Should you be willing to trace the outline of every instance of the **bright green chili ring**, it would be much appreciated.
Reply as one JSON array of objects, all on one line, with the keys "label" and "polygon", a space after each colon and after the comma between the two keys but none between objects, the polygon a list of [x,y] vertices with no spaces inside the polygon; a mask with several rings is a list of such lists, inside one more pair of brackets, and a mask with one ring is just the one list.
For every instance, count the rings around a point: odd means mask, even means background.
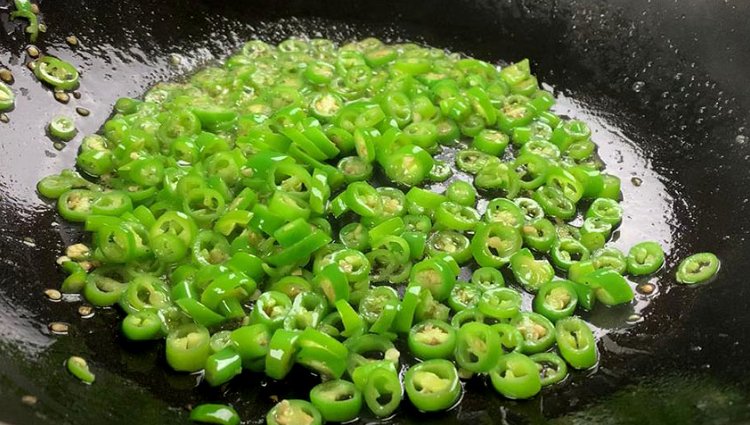
[{"label": "bright green chili ring", "polygon": [[64,90],[73,90],[79,86],[79,74],[75,67],[69,63],[51,56],[44,56],[35,61],[34,74],[39,80],[57,89]]},{"label": "bright green chili ring", "polygon": [[680,262],[676,274],[676,278],[679,283],[687,284],[691,285],[708,281],[716,275],[720,267],[720,261],[715,254],[704,252],[691,255]]},{"label": "bright green chili ring", "polygon": [[217,404],[201,404],[193,408],[190,413],[190,419],[196,422],[223,425],[239,425],[241,421],[239,415],[233,407],[227,405]]},{"label": "bright green chili ring", "polygon": [[505,281],[502,273],[497,268],[491,267],[479,267],[472,273],[471,282],[474,284],[479,286],[483,290],[487,290],[492,288],[505,286]]},{"label": "bright green chili ring", "polygon": [[627,259],[627,269],[630,274],[635,276],[648,275],[657,271],[664,263],[664,253],[660,245],[655,242],[647,241],[634,245],[630,250]]},{"label": "bright green chili ring", "polygon": [[458,373],[452,362],[441,359],[425,360],[411,367],[404,376],[404,386],[411,403],[421,411],[432,412],[446,410],[456,403],[460,396],[462,388],[459,382]]},{"label": "bright green chili ring", "polygon": [[577,305],[578,297],[571,282],[560,280],[556,281],[552,281],[542,285],[539,290],[534,299],[533,304],[534,311],[543,315],[552,321],[556,321],[562,318],[570,316],[573,314]]},{"label": "bright green chili ring", "polygon": [[521,305],[521,297],[519,293],[513,289],[501,287],[487,289],[483,292],[478,300],[477,307],[480,312],[486,316],[498,320],[509,319],[513,317],[519,312]]},{"label": "bright green chili ring", "polygon": [[295,424],[320,425],[324,422],[321,414],[315,406],[309,402],[304,400],[290,399],[288,400],[283,400],[278,403],[270,410],[266,416],[266,421],[267,425],[287,425]]},{"label": "bright green chili ring", "polygon": [[538,353],[530,356],[529,358],[535,362],[539,371],[542,386],[547,386],[555,384],[564,380],[568,374],[568,370],[566,362],[555,353],[548,352],[544,353]]},{"label": "bright green chili ring", "polygon": [[497,365],[490,372],[490,376],[492,384],[496,391],[507,398],[514,399],[525,399],[530,398],[537,394],[541,389],[542,384],[539,372],[536,363],[528,357],[520,353],[512,352],[499,357]]},{"label": "bright green chili ring", "polygon": [[363,399],[362,392],[355,387],[353,383],[343,380],[332,380],[317,385],[310,390],[310,400],[314,407],[318,409],[322,417],[325,421],[338,422],[345,422],[350,421],[358,417],[363,404]]},{"label": "bright green chili ring", "polygon": [[521,351],[526,354],[532,354],[545,351],[555,344],[555,329],[553,324],[545,317],[536,313],[526,312],[522,312],[511,321],[511,324],[517,328],[521,333],[524,339],[521,347]]},{"label": "bright green chili ring", "polygon": [[11,88],[4,83],[0,82],[0,112],[7,111],[14,107],[15,100],[15,96]]},{"label": "bright green chili ring", "polygon": [[562,318],[556,323],[555,330],[556,338],[560,352],[565,360],[573,367],[577,369],[585,369],[593,367],[598,362],[598,351],[596,347],[596,341],[591,330],[583,320],[577,317]]},{"label": "bright green chili ring", "polygon": [[477,322],[470,322],[462,324],[457,333],[457,339],[455,351],[455,359],[459,366],[471,372],[479,373],[482,372],[489,372],[495,365],[502,352],[500,345],[500,336],[488,325]]},{"label": "bright green chili ring", "polygon": [[454,328],[445,322],[437,320],[427,320],[417,324],[411,329],[407,340],[410,351],[419,358],[424,360],[435,359],[449,359],[453,354],[456,343],[456,332]]}]

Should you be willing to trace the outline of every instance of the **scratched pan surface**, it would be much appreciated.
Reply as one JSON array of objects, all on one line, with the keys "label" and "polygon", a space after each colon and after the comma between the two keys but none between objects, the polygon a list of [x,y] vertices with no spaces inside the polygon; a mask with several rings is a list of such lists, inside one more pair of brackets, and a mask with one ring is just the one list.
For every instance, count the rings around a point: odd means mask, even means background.
[{"label": "scratched pan surface", "polygon": [[[366,36],[421,42],[495,61],[531,57],[536,74],[556,91],[559,113],[590,121],[607,167],[622,178],[627,217],[616,245],[626,250],[637,239],[657,239],[669,249],[667,271],[650,280],[659,290],[626,308],[598,310],[589,317],[601,337],[602,363],[596,372],[575,374],[566,384],[546,390],[532,401],[512,402],[498,398],[488,386],[471,381],[460,406],[441,415],[421,416],[406,404],[389,423],[484,424],[509,423],[740,423],[750,420],[750,336],[748,212],[750,193],[746,120],[750,117],[750,51],[746,44],[750,31],[750,5],[742,1],[706,2],[695,0],[653,3],[649,0],[512,2],[508,1],[253,1],[122,0],[116,1],[72,0],[40,4],[49,30],[38,43],[45,51],[73,62],[82,72],[81,98],[63,106],[25,69],[24,41],[17,26],[8,22],[6,10],[0,10],[4,35],[0,41],[0,62],[14,71],[17,105],[7,124],[0,123],[0,421],[15,424],[187,424],[187,405],[208,401],[233,402],[247,423],[261,423],[273,396],[304,397],[314,379],[302,371],[293,375],[298,381],[275,384],[248,373],[219,389],[195,388],[196,377],[169,373],[158,347],[128,345],[115,333],[118,311],[97,311],[92,318],[80,318],[77,301],[52,303],[44,298],[43,289],[57,286],[63,277],[53,263],[65,245],[77,239],[77,230],[61,224],[48,203],[38,199],[33,186],[40,177],[72,165],[80,137],[58,153],[44,135],[43,124],[59,113],[74,115],[76,106],[88,108],[92,115],[76,119],[82,134],[97,131],[119,96],[138,96],[152,83],[179,76],[223,56],[247,39],[258,37],[274,43],[292,35],[323,36],[341,41]],[[699,250],[713,250],[724,262],[717,281],[694,289],[676,286],[671,278],[678,258]],[[89,358],[98,376],[95,385],[84,386],[67,375],[62,362],[73,353]],[[69,335],[52,335],[47,327],[53,320],[70,323]],[[82,44],[72,50],[63,40],[72,33]],[[171,53],[183,58],[179,66],[169,65]]]}]

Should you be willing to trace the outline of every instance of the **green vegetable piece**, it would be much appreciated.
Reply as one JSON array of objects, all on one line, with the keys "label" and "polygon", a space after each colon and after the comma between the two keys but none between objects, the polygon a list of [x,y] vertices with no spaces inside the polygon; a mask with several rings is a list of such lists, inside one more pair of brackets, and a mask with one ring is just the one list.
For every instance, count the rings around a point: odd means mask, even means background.
[{"label": "green vegetable piece", "polygon": [[452,362],[441,359],[425,360],[411,367],[404,376],[404,388],[412,404],[420,410],[428,412],[447,410],[459,399],[462,389],[458,377],[458,372]]},{"label": "green vegetable piece", "polygon": [[15,102],[15,95],[10,87],[4,83],[0,82],[0,112],[4,112],[13,109]]},{"label": "green vegetable piece", "polygon": [[190,413],[190,419],[193,421],[203,423],[223,425],[239,425],[241,421],[239,415],[234,408],[228,405],[216,404],[200,404],[192,409]]},{"label": "green vegetable piece", "polygon": [[716,275],[720,266],[720,261],[715,254],[705,252],[691,255],[681,261],[677,269],[676,278],[679,283],[687,284],[691,285],[708,281]]},{"label": "green vegetable piece", "polygon": [[629,274],[636,276],[647,275],[655,273],[664,263],[664,253],[661,247],[658,243],[649,241],[637,244],[630,249],[627,259],[627,269]]},{"label": "green vegetable piece", "polygon": [[271,408],[266,417],[266,421],[267,425],[289,425],[293,424],[320,425],[324,422],[320,412],[314,405],[307,401],[301,400],[291,399],[281,401]]},{"label": "green vegetable piece", "polygon": [[95,376],[90,370],[88,364],[84,358],[76,356],[71,356],[66,362],[66,366],[69,372],[74,376],[83,382],[87,384],[92,384],[95,380]]},{"label": "green vegetable piece", "polygon": [[598,362],[598,352],[595,339],[589,327],[584,321],[577,317],[562,318],[556,323],[555,330],[555,335],[562,357],[573,367],[577,369],[585,369],[593,367]]},{"label": "green vegetable piece", "polygon": [[34,75],[42,82],[51,86],[56,89],[68,91],[76,89],[79,84],[79,74],[75,67],[69,63],[51,56],[44,56],[34,61]]},{"label": "green vegetable piece", "polygon": [[535,362],[539,371],[542,386],[549,386],[563,381],[568,376],[568,370],[566,362],[561,357],[554,353],[537,353],[528,357]]},{"label": "green vegetable piece", "polygon": [[541,389],[542,384],[539,372],[536,363],[528,357],[520,353],[514,352],[504,355],[499,358],[496,366],[490,372],[490,376],[492,384],[496,391],[507,398],[514,399],[525,399],[530,398],[537,394]]},{"label": "green vegetable piece", "polygon": [[310,400],[313,406],[318,409],[322,417],[325,421],[338,422],[345,422],[350,421],[358,417],[363,404],[363,399],[362,392],[355,387],[353,383],[343,380],[332,380],[317,385],[310,390]]}]

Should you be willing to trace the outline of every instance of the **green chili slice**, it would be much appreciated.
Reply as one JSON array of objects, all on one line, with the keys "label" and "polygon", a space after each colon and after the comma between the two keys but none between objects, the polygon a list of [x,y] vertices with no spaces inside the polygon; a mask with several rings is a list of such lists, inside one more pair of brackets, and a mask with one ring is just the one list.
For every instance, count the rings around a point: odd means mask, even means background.
[{"label": "green chili slice", "polygon": [[688,284],[695,284],[708,281],[717,274],[720,266],[720,261],[716,255],[708,252],[704,252],[691,255],[680,262],[676,274],[676,278],[679,283]]}]

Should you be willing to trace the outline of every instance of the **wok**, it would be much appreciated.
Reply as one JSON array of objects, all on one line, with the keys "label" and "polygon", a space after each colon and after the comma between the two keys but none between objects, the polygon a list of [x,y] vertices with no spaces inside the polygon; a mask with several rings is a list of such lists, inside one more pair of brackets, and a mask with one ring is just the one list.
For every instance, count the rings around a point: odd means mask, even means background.
[{"label": "wok", "polygon": [[[493,61],[531,58],[534,70],[559,96],[558,112],[589,121],[608,167],[623,179],[626,218],[616,245],[625,249],[639,239],[657,239],[669,249],[666,270],[650,280],[659,288],[654,297],[639,296],[634,306],[614,309],[600,308],[588,318],[599,330],[602,361],[597,371],[574,374],[566,384],[549,389],[530,401],[506,401],[480,382],[471,382],[460,406],[440,415],[423,416],[405,403],[391,423],[479,424],[568,423],[738,423],[750,420],[750,331],[750,287],[745,280],[750,273],[750,184],[749,157],[750,77],[750,3],[734,0],[721,2],[628,0],[450,1],[345,0],[307,1],[67,0],[40,4],[48,30],[38,42],[44,51],[73,62],[82,72],[81,98],[63,106],[25,70],[25,41],[19,26],[0,13],[5,34],[0,42],[0,61],[14,72],[17,104],[7,124],[0,123],[0,420],[13,424],[171,424],[188,422],[186,406],[207,401],[233,402],[247,423],[261,423],[274,395],[304,398],[310,380],[302,371],[293,385],[271,383],[258,375],[245,374],[224,388],[195,387],[196,377],[169,372],[158,347],[127,345],[115,330],[119,313],[115,310],[97,310],[93,318],[81,318],[76,310],[81,301],[52,303],[43,296],[44,289],[56,287],[63,278],[54,261],[66,245],[80,237],[79,229],[62,224],[51,205],[38,197],[33,187],[40,177],[72,165],[80,137],[58,152],[44,134],[44,124],[57,114],[75,115],[77,105],[91,110],[90,117],[76,117],[81,134],[95,132],[108,115],[117,96],[138,96],[152,83],[182,75],[227,53],[255,36],[275,43],[291,35],[326,36],[340,41],[367,36],[421,42]],[[714,251],[724,262],[717,280],[707,285],[687,288],[674,284],[673,274],[678,258],[703,250]],[[97,374],[97,383],[87,387],[68,375],[62,364],[72,353],[88,358]],[[55,320],[71,324],[68,335],[53,335],[47,325]],[[81,40],[77,48],[69,48],[63,39],[73,33]],[[179,65],[170,65],[172,53],[182,58]]]}]

